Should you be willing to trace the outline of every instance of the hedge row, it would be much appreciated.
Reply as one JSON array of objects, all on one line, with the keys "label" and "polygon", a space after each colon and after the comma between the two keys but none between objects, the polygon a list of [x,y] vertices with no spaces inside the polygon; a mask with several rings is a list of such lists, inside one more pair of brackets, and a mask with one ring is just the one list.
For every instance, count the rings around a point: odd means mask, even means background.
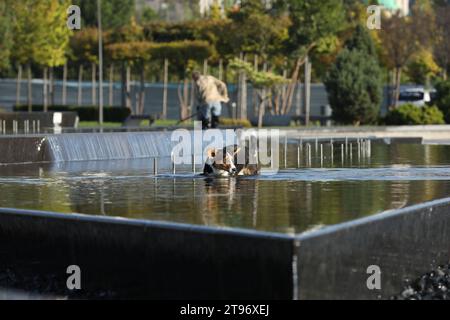
[{"label": "hedge row", "polygon": [[445,124],[444,117],[443,113],[435,106],[418,107],[414,105],[410,104],[401,105],[401,106],[394,110],[391,110],[386,116],[384,120],[387,125],[420,125],[441,124]]},{"label": "hedge row", "polygon": [[[55,105],[48,107],[48,111],[61,112],[75,112],[79,115],[80,121],[99,121],[99,112],[97,106],[67,106]],[[127,108],[119,107],[110,107],[106,106],[104,109],[104,122],[123,122],[130,116],[131,110]],[[19,105],[14,107],[14,111],[24,112],[28,111],[28,106]],[[43,105],[33,105],[32,108],[33,111],[43,111]]]}]

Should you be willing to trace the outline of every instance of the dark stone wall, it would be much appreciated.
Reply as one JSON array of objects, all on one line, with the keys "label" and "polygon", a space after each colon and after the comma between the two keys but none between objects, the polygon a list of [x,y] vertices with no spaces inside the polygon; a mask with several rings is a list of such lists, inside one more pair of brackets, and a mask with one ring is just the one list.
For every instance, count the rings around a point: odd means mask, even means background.
[{"label": "dark stone wall", "polygon": [[[225,230],[173,224],[71,215],[0,209],[0,287],[12,287],[42,294],[67,295],[74,298],[128,298],[165,299],[292,299],[293,286],[292,275],[292,237],[236,230]],[[82,273],[82,291],[70,293],[66,288],[66,268],[70,265],[79,265]]]},{"label": "dark stone wall", "polygon": [[0,164],[44,162],[52,161],[52,154],[49,146],[44,136],[8,137],[0,137]]},{"label": "dark stone wall", "polygon": [[[320,231],[299,236],[297,245],[299,299],[387,299],[402,290],[405,278],[415,278],[431,270],[437,265],[448,263],[450,259],[450,198],[402,209],[388,212],[368,218],[324,229]],[[366,269],[371,265],[378,265],[381,269],[381,290],[369,290],[366,283],[369,276]]]}]

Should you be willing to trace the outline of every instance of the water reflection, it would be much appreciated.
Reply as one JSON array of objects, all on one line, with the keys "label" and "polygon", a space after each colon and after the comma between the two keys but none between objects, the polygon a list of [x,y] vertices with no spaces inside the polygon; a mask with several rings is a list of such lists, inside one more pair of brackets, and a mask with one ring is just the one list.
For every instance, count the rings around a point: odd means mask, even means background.
[{"label": "water reflection", "polygon": [[[275,176],[263,176],[255,178],[207,179],[191,174],[188,168],[181,168],[175,176],[169,175],[169,169],[160,171],[163,175],[152,177],[151,160],[95,162],[79,162],[39,165],[17,165],[0,167],[0,206],[46,210],[68,213],[73,212],[134,218],[170,221],[225,227],[237,227],[280,232],[298,232],[325,225],[329,225],[377,213],[381,211],[448,196],[450,191],[449,147],[437,146],[399,145],[388,146],[375,144],[370,165],[366,164],[357,167],[305,168],[283,170]],[[289,152],[288,166],[296,165],[296,152]]]}]

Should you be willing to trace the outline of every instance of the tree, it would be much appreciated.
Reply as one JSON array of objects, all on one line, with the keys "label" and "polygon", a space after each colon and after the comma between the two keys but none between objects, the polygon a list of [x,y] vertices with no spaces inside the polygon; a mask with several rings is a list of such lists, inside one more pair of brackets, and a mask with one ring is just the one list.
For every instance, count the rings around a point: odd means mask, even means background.
[{"label": "tree", "polygon": [[[46,86],[47,75],[49,75],[51,80],[50,84],[52,101],[53,99],[53,68],[61,66],[65,64],[67,58],[66,54],[68,49],[71,32],[66,24],[67,20],[67,15],[66,11],[70,4],[68,0],[41,0],[35,6],[39,8],[40,18],[40,30],[41,34],[36,43],[37,48],[35,52],[34,59],[36,63],[44,67],[44,112],[47,112],[48,103],[47,90]],[[47,73],[50,67],[50,74]]]},{"label": "tree", "polygon": [[82,84],[84,69],[85,65],[90,65],[92,72],[92,104],[96,105],[96,92],[95,88],[96,76],[96,70],[98,62],[98,30],[95,28],[83,28],[82,30],[75,33],[70,39],[70,53],[73,60],[77,63],[79,68],[78,77],[78,104],[81,105],[82,101]]},{"label": "tree", "polygon": [[[30,112],[32,107],[31,64],[35,63],[44,67],[44,74],[47,67],[53,67],[64,64],[67,45],[68,44],[71,31],[66,27],[66,10],[69,5],[69,1],[49,0],[36,1],[34,0],[24,0],[22,1],[13,1],[12,9],[13,13],[13,25],[14,43],[12,54],[15,61],[20,65],[26,64],[28,72],[28,106]],[[46,89],[48,89],[44,80],[44,102],[47,98]]]},{"label": "tree", "polygon": [[148,23],[159,19],[159,15],[150,7],[145,7],[142,12],[142,13],[139,18],[139,22],[142,24],[146,24]]},{"label": "tree", "polygon": [[378,33],[382,42],[383,56],[385,62],[389,69],[393,70],[394,76],[391,107],[396,108],[398,104],[398,100],[400,92],[401,78],[402,72],[405,66],[410,62],[411,58],[423,48],[430,44],[432,37],[430,36],[433,32],[434,18],[431,11],[427,7],[423,7],[421,3],[417,2],[413,9],[412,16],[403,16],[399,11],[390,16],[384,15],[382,19],[382,29]]},{"label": "tree", "polygon": [[[135,10],[135,0],[107,0],[102,2],[102,21],[105,29],[114,29],[128,24],[132,16],[134,16]],[[83,21],[85,27],[96,27],[98,22],[97,15],[97,0],[75,0],[73,3],[81,7]]]},{"label": "tree", "polygon": [[437,94],[436,95],[436,101],[435,101],[437,106],[443,113],[445,117],[446,122],[450,124],[450,81],[448,80],[446,81],[442,81],[437,84],[436,87]]},{"label": "tree", "polygon": [[[278,11],[281,8],[287,8],[292,23],[289,28],[289,36],[288,47],[291,55],[295,60],[291,78],[287,90],[287,94],[288,98],[285,103],[289,105],[292,103],[292,98],[299,75],[300,69],[307,59],[311,51],[316,47],[325,39],[335,35],[345,27],[345,12],[342,0],[323,0],[318,3],[307,0],[281,0],[276,3]],[[282,106],[285,109],[290,107]]]},{"label": "tree", "polygon": [[357,125],[362,124],[373,123],[377,118],[381,104],[382,94],[382,86],[381,71],[376,54],[374,45],[369,35],[362,26],[358,26],[353,37],[348,40],[345,47],[338,56],[336,62],[327,75],[324,82],[327,90],[330,103],[333,110],[333,119],[340,123]]},{"label": "tree", "polygon": [[274,92],[278,87],[286,82],[285,78],[275,74],[271,72],[258,71],[249,63],[245,61],[238,59],[233,59],[230,63],[230,68],[240,71],[242,70],[245,71],[248,76],[249,80],[257,91],[258,96],[259,100],[258,115],[258,127],[261,128],[263,123],[263,119],[265,111],[265,102],[272,98]]},{"label": "tree", "polygon": [[427,86],[430,84],[430,79],[438,75],[441,69],[437,64],[434,59],[432,52],[428,49],[422,49],[416,54],[414,56],[411,61],[407,66],[406,72],[409,77],[411,81],[417,84],[423,84]]},{"label": "tree", "polygon": [[434,49],[434,55],[436,60],[438,64],[441,68],[443,72],[443,77],[445,81],[447,78],[448,71],[450,67],[450,5],[449,4],[445,5],[437,6],[436,11],[437,35],[437,40]]},{"label": "tree", "polygon": [[[153,58],[157,61],[163,62],[165,67],[165,84],[167,84],[168,73],[169,69],[169,62],[172,69],[179,78],[179,79],[183,79],[183,85],[178,88],[178,94],[180,105],[180,119],[183,119],[187,117],[189,112],[189,95],[188,91],[189,79],[191,72],[199,63],[203,62],[216,54],[214,49],[208,42],[199,40],[190,41],[186,40],[184,41],[178,41],[167,43],[155,43],[150,51]],[[167,106],[163,106],[164,111]],[[165,90],[167,90],[166,85],[165,86]],[[164,100],[167,101],[166,97]]]},{"label": "tree", "polygon": [[12,44],[12,30],[11,25],[12,21],[12,17],[11,13],[12,9],[12,0],[6,0],[0,3],[0,70],[8,68],[10,64],[10,60]]},{"label": "tree", "polygon": [[111,44],[106,47],[106,51],[111,61],[121,62],[126,64],[127,82],[125,86],[127,88],[126,92],[127,98],[126,107],[131,108],[129,93],[128,87],[129,87],[128,81],[131,68],[131,66],[135,66],[140,69],[140,84],[141,86],[138,105],[134,113],[141,114],[144,112],[145,93],[145,72],[147,63],[150,59],[151,55],[152,43],[142,41],[140,42],[126,42]]}]

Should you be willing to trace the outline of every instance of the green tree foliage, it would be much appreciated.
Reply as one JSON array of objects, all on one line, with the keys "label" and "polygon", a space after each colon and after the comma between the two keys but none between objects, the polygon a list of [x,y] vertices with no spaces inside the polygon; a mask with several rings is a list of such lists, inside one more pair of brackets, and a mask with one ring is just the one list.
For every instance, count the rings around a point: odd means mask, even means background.
[{"label": "green tree foliage", "polygon": [[152,57],[157,61],[162,61],[167,58],[170,62],[170,69],[181,78],[186,78],[187,74],[195,67],[195,62],[201,63],[215,54],[214,48],[204,41],[198,40],[192,41],[187,40],[183,41],[179,41],[168,43],[157,43],[152,46],[151,53]]},{"label": "green tree foliage", "polygon": [[418,84],[429,85],[430,79],[437,76],[441,70],[439,66],[435,62],[433,55],[431,51],[426,49],[423,49],[413,57],[410,62],[407,66],[406,72],[412,82]]},{"label": "green tree foliage", "polygon": [[446,80],[448,81],[443,81],[438,83],[436,86],[437,93],[435,102],[438,108],[444,113],[446,122],[450,124],[450,81]]},{"label": "green tree foliage", "polygon": [[335,63],[326,76],[325,83],[330,103],[333,110],[333,117],[337,122],[347,124],[362,124],[373,123],[377,118],[379,112],[382,96],[382,89],[381,72],[370,37],[363,28],[358,27],[353,37],[348,41],[346,46],[343,51],[339,54]]},{"label": "green tree foliage", "polygon": [[263,118],[265,111],[265,102],[272,98],[274,94],[279,88],[279,86],[284,84],[288,81],[285,78],[271,72],[259,71],[255,70],[252,64],[239,59],[234,59],[230,62],[229,66],[232,70],[239,71],[244,71],[247,75],[249,80],[257,91],[258,96],[259,100],[258,115],[258,127],[262,127],[263,122]]},{"label": "green tree foliage", "polygon": [[400,91],[402,72],[405,67],[418,52],[432,43],[434,39],[431,35],[435,33],[434,17],[432,12],[425,2],[416,2],[412,11],[412,16],[403,16],[399,11],[391,16],[383,16],[382,21],[382,30],[377,31],[382,43],[382,55],[386,66],[394,72],[393,91],[391,101],[394,108],[397,106]]},{"label": "green tree foliage", "polygon": [[67,19],[67,15],[66,11],[70,4],[69,0],[40,0],[38,4],[34,5],[39,8],[42,15],[40,21],[40,35],[37,39],[34,61],[42,66],[55,67],[63,65],[66,61],[66,55],[69,44],[71,33],[70,29],[66,26]]},{"label": "green tree foliage", "polygon": [[395,109],[390,111],[385,117],[385,121],[387,125],[418,125],[441,124],[445,124],[443,113],[435,106],[430,106],[421,108],[411,104],[405,104]]},{"label": "green tree foliage", "polygon": [[[110,29],[121,27],[128,24],[135,11],[135,0],[102,0],[102,21],[105,28]],[[83,26],[92,27],[97,26],[98,22],[97,15],[97,0],[76,0],[72,3],[81,7],[83,22],[84,22]]]},{"label": "green tree foliage", "polygon": [[159,15],[150,7],[145,7],[147,8],[144,8],[139,18],[139,22],[142,24],[146,24],[154,21],[159,19]]},{"label": "green tree foliage", "polygon": [[288,29],[290,22],[286,16],[276,15],[274,16],[267,13],[260,0],[248,0],[242,2],[241,10],[230,12],[229,17],[231,19],[228,31],[220,35],[227,37],[227,40],[235,53],[243,52],[257,54],[260,56],[267,58],[268,55],[275,55],[281,51],[284,44],[289,38]]},{"label": "green tree foliage", "polygon": [[366,28],[361,25],[357,25],[352,37],[348,39],[346,43],[346,47],[350,50],[357,50],[368,55],[372,57],[377,57],[377,52],[373,40],[368,32]]},{"label": "green tree foliage", "polygon": [[94,28],[83,28],[82,30],[77,32],[71,37],[70,42],[70,51],[72,58],[72,60],[76,61],[80,64],[85,64],[98,63],[98,30]]},{"label": "green tree foliage", "polygon": [[67,17],[66,10],[69,5],[69,1],[49,0],[25,0],[14,2],[13,7],[14,14],[13,27],[14,39],[13,56],[16,61],[21,64],[29,63],[33,61],[38,64],[51,67],[58,66],[65,63],[66,55],[66,51],[68,47],[71,32],[66,25]]},{"label": "green tree foliage", "polygon": [[144,28],[136,22],[136,19],[132,16],[128,24],[116,29],[109,33],[108,41],[112,43],[123,42],[131,42],[140,41],[144,40]]},{"label": "green tree foliage", "polygon": [[10,61],[11,49],[13,43],[12,40],[12,30],[11,26],[12,20],[12,0],[5,0],[0,3],[0,70],[5,69],[10,65]]},{"label": "green tree foliage", "polygon": [[239,59],[234,59],[230,62],[229,67],[236,70],[240,70],[245,71],[250,81],[256,89],[270,89],[278,85],[286,83],[286,79],[282,77],[271,72],[257,71],[253,68],[252,64],[246,62]]},{"label": "green tree foliage", "polygon": [[437,27],[435,47],[434,50],[434,54],[436,61],[442,69],[443,75],[444,80],[446,80],[448,73],[450,69],[450,3],[446,4],[442,3],[435,9],[436,15],[436,23]]},{"label": "green tree foliage", "polygon": [[334,35],[345,27],[345,12],[342,0],[323,0],[317,3],[307,0],[283,0],[289,11],[289,15],[292,21],[292,24],[289,29],[289,41],[292,51],[303,54],[318,44],[321,39]]},{"label": "green tree foliage", "polygon": [[151,49],[153,48],[153,44],[149,42],[125,42],[123,43],[117,43],[109,45],[105,48],[108,56],[114,61],[126,61],[131,63],[136,62],[148,61],[151,56]]}]

